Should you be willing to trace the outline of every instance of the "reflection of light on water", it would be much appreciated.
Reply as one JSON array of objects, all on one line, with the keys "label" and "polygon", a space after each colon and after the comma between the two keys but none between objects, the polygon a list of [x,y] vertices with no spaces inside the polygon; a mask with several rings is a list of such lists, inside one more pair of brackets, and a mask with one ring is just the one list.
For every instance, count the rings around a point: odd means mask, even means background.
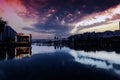
[{"label": "reflection of light on water", "polygon": [[15,59],[21,59],[25,57],[31,57],[31,54],[21,54],[17,56],[16,55]]},{"label": "reflection of light on water", "polygon": [[115,66],[120,66],[120,54],[116,54],[115,52],[107,52],[103,51],[89,52],[80,51],[70,50],[69,54],[70,53],[75,59],[75,61],[76,61],[83,64],[95,67],[95,68],[99,68],[114,72],[119,75],[120,75],[120,67],[119,69]]},{"label": "reflection of light on water", "polygon": [[32,45],[32,52],[33,54],[44,53],[54,53],[55,51],[54,46],[40,46]]},{"label": "reflection of light on water", "polygon": [[103,69],[108,71],[113,72],[116,74],[120,75],[120,68],[117,67],[120,67],[120,54],[117,54],[114,52],[101,51],[91,52],[80,51],[72,50],[66,47],[63,47],[60,51],[59,49],[55,49],[54,46],[39,46],[33,45],[32,48],[32,52],[33,54],[46,53],[52,53],[59,52],[68,53],[72,56],[73,56],[75,61],[85,65],[95,67],[93,68],[98,68]]},{"label": "reflection of light on water", "polygon": [[[82,58],[80,57],[84,58],[83,57],[87,59],[90,58],[96,59],[99,60],[107,61],[109,63],[120,64],[120,54],[116,54],[115,52],[109,52],[101,51],[91,52],[77,51],[71,50],[70,53],[71,54],[74,56],[76,57],[74,58],[80,58],[78,57]],[[75,54],[76,54],[76,55],[75,56]]]},{"label": "reflection of light on water", "polygon": [[68,52],[70,50],[68,48],[64,47],[61,49],[57,48],[59,49],[55,49],[55,47],[53,46],[40,46],[32,45],[32,54],[37,54],[44,53],[42,54],[47,53],[62,52],[63,51],[64,52]]},{"label": "reflection of light on water", "polygon": [[79,62],[80,62],[80,63],[89,65],[94,66],[98,68],[111,69],[112,67],[112,65],[111,64],[107,65],[104,61],[100,61],[91,59],[82,58],[80,59],[75,60]]}]

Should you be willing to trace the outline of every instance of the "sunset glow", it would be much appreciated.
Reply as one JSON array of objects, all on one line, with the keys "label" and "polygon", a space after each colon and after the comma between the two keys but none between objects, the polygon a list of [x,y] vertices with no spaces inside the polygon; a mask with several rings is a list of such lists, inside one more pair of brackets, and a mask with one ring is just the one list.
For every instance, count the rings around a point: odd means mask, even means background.
[{"label": "sunset glow", "polygon": [[[103,7],[99,5],[95,5],[93,1],[93,3],[87,2],[89,4],[86,4],[86,1],[83,1],[83,4],[79,5],[79,4],[81,0],[75,1],[76,0],[71,0],[64,2],[59,2],[61,1],[56,2],[55,0],[48,1],[50,0],[38,0],[38,2],[33,0],[30,0],[28,4],[27,0],[0,0],[0,17],[3,17],[4,20],[8,21],[8,24],[19,33],[20,32],[31,33],[33,34],[33,38],[50,38],[50,36],[53,37],[56,35],[68,36],[68,35],[86,32],[90,32],[95,30],[99,31],[112,30],[116,30],[118,26],[119,25],[116,25],[120,20],[120,3],[118,3],[118,0],[115,1],[113,5],[110,0],[105,2],[110,4],[111,5],[106,5],[106,7]],[[101,3],[102,5],[102,0]],[[114,24],[115,22],[116,24]],[[72,4],[73,3],[75,4]],[[93,9],[95,10],[92,10]]]},{"label": "sunset glow", "polygon": [[[118,20],[117,23],[118,25],[119,23],[120,17],[119,19],[120,13],[120,4],[112,8],[109,8],[109,9],[102,12],[94,13],[88,15],[84,17],[83,18],[80,22],[75,23],[75,27],[71,32],[71,33],[75,33],[80,30],[77,28],[85,26],[84,27],[88,26],[87,27],[88,29],[85,28],[85,30],[83,29],[82,31],[86,31],[86,30],[90,32],[94,30],[95,27],[99,26],[98,29],[102,28],[101,29],[103,30],[96,30],[99,31],[112,30],[116,30],[116,26],[117,27],[120,25],[117,26],[112,24],[116,23],[115,19],[116,20]],[[112,23],[106,24],[110,21],[112,21]],[[111,25],[111,24],[113,25],[109,27],[104,27],[107,26]],[[103,24],[104,22],[104,26]]]}]

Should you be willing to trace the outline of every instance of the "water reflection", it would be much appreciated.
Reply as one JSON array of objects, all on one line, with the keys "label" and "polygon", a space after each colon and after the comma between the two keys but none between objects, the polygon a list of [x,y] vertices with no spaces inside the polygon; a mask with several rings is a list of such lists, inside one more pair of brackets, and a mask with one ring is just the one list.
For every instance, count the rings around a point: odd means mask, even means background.
[{"label": "water reflection", "polygon": [[[42,44],[42,47],[41,45],[37,46],[39,45],[36,46],[34,44],[33,49],[35,50],[32,51],[35,52],[37,51],[35,49],[40,50],[41,51],[36,52],[38,53],[45,53],[45,52],[46,51],[47,51],[46,53],[54,53],[56,52],[63,53],[67,53],[71,55],[73,58],[74,56],[74,61],[78,62],[79,63],[93,68],[106,70],[109,74],[110,71],[110,73],[112,72],[113,74],[120,75],[120,54],[118,53],[119,51],[118,49],[109,49],[108,47],[108,49],[92,48],[91,49],[85,48],[81,47],[83,48],[77,48],[76,50],[76,47],[72,47],[72,48],[68,46],[67,47],[62,45],[57,45],[47,46]],[[43,48],[44,49],[46,50],[44,51]],[[34,47],[36,48],[34,49]],[[117,53],[116,51],[117,50]]]},{"label": "water reflection", "polygon": [[61,44],[55,44],[41,43],[35,43],[33,44],[32,45],[32,51],[33,53],[31,54],[35,54],[46,53],[53,53],[57,51],[60,52],[58,51],[63,51],[61,49],[65,47]]},{"label": "water reflection", "polygon": [[26,56],[31,56],[31,47],[0,47],[0,60],[6,60],[16,58],[22,58]]},{"label": "water reflection", "polygon": [[74,57],[75,61],[76,61],[82,64],[96,68],[99,68],[104,69],[110,72],[113,72],[119,75],[120,75],[120,54],[117,54],[114,52],[98,51],[96,52],[88,52],[80,51],[70,50],[70,52],[69,53]]},{"label": "water reflection", "polygon": [[6,58],[6,48],[0,48],[0,60],[2,60]]},{"label": "water reflection", "polygon": [[[12,53],[12,52],[16,53],[9,56],[13,56],[13,58],[17,57],[18,58],[23,58],[21,59],[15,59],[4,61],[0,61],[0,80],[1,80],[1,76],[2,78],[6,78],[2,80],[9,80],[7,79],[14,80],[20,80],[18,79],[25,80],[50,80],[48,79],[57,80],[78,80],[76,79],[83,80],[119,80],[120,78],[120,54],[119,54],[114,51],[109,52],[107,51],[85,51],[80,49],[76,50],[70,47],[66,46],[60,45],[61,47],[50,44],[49,45],[45,44],[46,45],[40,44],[32,44],[32,49],[31,47],[25,48],[27,47],[22,47],[8,48],[4,47],[0,48],[0,53],[5,53],[2,55],[0,54],[1,60],[3,60],[7,59],[9,55],[7,52]],[[30,56],[32,57],[23,57],[26,56]],[[32,51],[32,56],[30,54]]]},{"label": "water reflection", "polygon": [[32,45],[41,46],[49,46],[47,47],[51,46],[49,47],[53,46],[55,50],[58,49],[59,50],[60,48],[60,50],[66,45],[59,43],[35,43]]},{"label": "water reflection", "polygon": [[31,56],[31,47],[16,47],[15,49],[15,53],[16,57],[22,58],[26,56]]}]

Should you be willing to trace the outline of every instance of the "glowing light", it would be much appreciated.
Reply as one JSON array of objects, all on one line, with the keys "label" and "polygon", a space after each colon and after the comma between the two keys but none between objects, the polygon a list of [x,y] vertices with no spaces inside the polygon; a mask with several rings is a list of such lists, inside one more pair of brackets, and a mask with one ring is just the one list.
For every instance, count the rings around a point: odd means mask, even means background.
[{"label": "glowing light", "polygon": [[113,30],[118,30],[119,29],[119,25],[118,24],[119,20],[115,20],[117,21],[109,22],[109,24],[102,25],[96,26],[94,26],[90,28],[86,28],[79,31],[78,30],[79,33],[90,32],[95,32],[93,31],[98,32],[102,32],[108,30],[115,31]]},{"label": "glowing light", "polygon": [[[20,0],[10,0],[12,1],[8,0],[0,0],[1,5],[0,6],[0,17],[3,17],[4,20],[8,21],[8,24],[19,33],[21,32],[28,33],[32,33],[29,31],[23,30],[24,26],[25,27],[33,28],[32,24],[35,24],[37,21],[37,19],[34,15],[34,18],[30,17],[23,17],[27,12],[26,8],[22,5]],[[33,32],[34,35],[39,34],[34,32]]]},{"label": "glowing light", "polygon": [[84,18],[80,21],[75,23],[74,22],[75,26],[71,31],[72,34],[78,32],[78,28],[82,26],[88,26],[99,23],[106,22],[109,20],[112,20],[113,19],[115,15],[120,14],[120,4],[112,8],[109,8],[109,9],[102,12],[96,13],[94,13],[85,17],[82,17]]}]

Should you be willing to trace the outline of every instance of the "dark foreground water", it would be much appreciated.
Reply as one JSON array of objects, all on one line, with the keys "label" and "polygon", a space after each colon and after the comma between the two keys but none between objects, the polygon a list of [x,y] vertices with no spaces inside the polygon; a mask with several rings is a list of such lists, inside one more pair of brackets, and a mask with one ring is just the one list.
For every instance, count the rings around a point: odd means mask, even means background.
[{"label": "dark foreground water", "polygon": [[7,54],[5,59],[2,58],[0,62],[0,80],[120,80],[120,54],[115,52],[115,51],[108,52],[106,51],[89,51],[87,52],[83,50],[77,50],[71,49],[67,47],[59,48],[57,48],[53,46],[40,46],[32,45],[32,54],[31,56],[27,54],[23,55],[20,55],[11,59],[12,58],[8,59],[7,56],[8,56]]}]

